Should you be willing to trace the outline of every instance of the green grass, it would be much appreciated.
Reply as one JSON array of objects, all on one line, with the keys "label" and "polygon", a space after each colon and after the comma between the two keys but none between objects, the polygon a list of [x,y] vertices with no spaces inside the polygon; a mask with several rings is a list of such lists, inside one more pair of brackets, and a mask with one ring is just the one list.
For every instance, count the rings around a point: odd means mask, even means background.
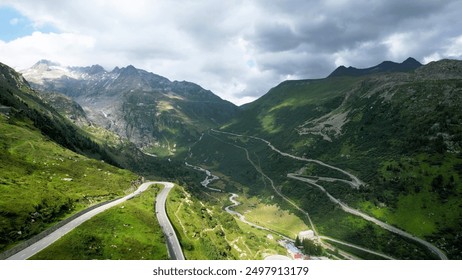
[{"label": "green grass", "polygon": [[100,214],[81,225],[44,250],[32,257],[32,259],[52,259],[57,260],[70,259],[75,260],[101,259],[148,260],[163,260],[168,259],[168,254],[161,228],[155,217],[154,206],[153,202],[159,191],[159,186],[155,186],[150,188],[139,196],[114,207]]},{"label": "green grass", "polygon": [[81,127],[81,128],[90,134],[91,134],[93,140],[94,140],[99,144],[107,145],[112,147],[116,147],[118,145],[122,142],[121,138],[116,134],[115,133],[98,126],[91,125],[87,126],[85,125]]},{"label": "green grass", "polygon": [[130,189],[131,181],[137,179],[136,175],[128,171],[117,168],[100,161],[95,160],[79,155],[56,144],[48,139],[32,127],[29,123],[9,120],[4,116],[0,114],[0,198],[0,250],[2,251],[22,240],[29,238],[67,216],[93,204],[111,199],[122,195]]},{"label": "green grass", "polygon": [[232,131],[249,132],[253,134],[261,133],[272,136],[278,136],[278,134],[293,134],[296,126],[302,122],[311,118],[317,118],[334,109],[341,104],[345,94],[359,79],[350,77],[335,78],[316,80],[287,81],[280,84],[271,90],[256,102],[246,105],[238,118],[222,127]]},{"label": "green grass", "polygon": [[[221,206],[224,197],[217,199],[221,202],[213,205],[208,202],[199,201],[196,197],[190,194],[180,187],[176,187],[170,192],[167,204],[167,211],[170,219],[178,234],[186,259],[212,260],[219,259],[263,259],[266,255],[278,253],[283,253],[285,250],[276,243],[276,237],[272,240],[267,238],[268,232],[255,229],[238,221],[232,216],[224,211]],[[216,193],[213,197],[217,197]]]},{"label": "green grass", "polygon": [[167,213],[178,234],[178,237],[182,245],[184,254],[187,259],[234,259],[233,255],[224,238],[224,233],[218,225],[218,216],[221,210],[218,208],[211,208],[195,199],[187,192],[183,188],[176,186],[170,193],[167,202]]},{"label": "green grass", "polygon": [[[385,162],[380,170],[382,176],[386,182],[391,181],[396,185],[404,185],[405,189],[398,196],[396,205],[393,209],[377,206],[368,201],[359,204],[361,208],[377,217],[414,234],[420,237],[430,236],[436,233],[440,227],[445,227],[456,224],[462,215],[461,205],[462,205],[458,196],[462,193],[462,187],[459,174],[454,170],[454,166],[460,163],[461,160],[454,156],[448,155],[443,159],[421,154],[412,158],[403,158],[399,161],[391,161]],[[442,175],[443,181],[438,185],[432,186],[432,182],[438,175]],[[451,175],[454,179],[453,188],[449,187]],[[446,198],[445,192],[451,192]]]},{"label": "green grass", "polygon": [[175,154],[169,149],[167,144],[165,143],[167,142],[164,142],[158,145],[153,145],[149,147],[144,148],[143,151],[161,158],[169,157]]},{"label": "green grass", "polygon": [[255,224],[271,229],[284,235],[290,238],[294,238],[301,231],[307,230],[308,226],[297,216],[287,210],[283,210],[276,204],[269,204],[263,203],[256,198],[246,199],[240,196],[237,201],[243,203],[234,209],[237,211],[244,214],[247,220]]},{"label": "green grass", "polygon": [[270,134],[273,134],[281,132],[283,129],[283,127],[279,125],[277,125],[276,120],[276,116],[272,114],[268,114],[261,118],[261,123],[262,129],[266,132]]},{"label": "green grass", "polygon": [[[238,234],[231,236],[235,242],[235,245],[241,250],[240,259],[259,260],[271,255],[287,255],[287,250],[275,242],[280,238],[280,237],[272,233],[267,232],[253,227],[243,222],[236,218],[236,221],[243,234],[242,236]],[[267,236],[271,235],[273,239],[271,239]]]}]

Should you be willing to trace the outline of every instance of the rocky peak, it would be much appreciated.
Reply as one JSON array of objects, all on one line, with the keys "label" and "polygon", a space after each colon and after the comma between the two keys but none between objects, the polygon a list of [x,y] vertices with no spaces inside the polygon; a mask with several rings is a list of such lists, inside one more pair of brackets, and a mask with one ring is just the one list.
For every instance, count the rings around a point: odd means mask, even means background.
[{"label": "rocky peak", "polygon": [[111,72],[112,73],[118,74],[121,70],[117,65]]},{"label": "rocky peak", "polygon": [[106,71],[102,66],[98,65],[91,65],[93,66],[83,68],[83,71],[88,74],[93,75],[103,73],[107,72]]},{"label": "rocky peak", "polygon": [[120,73],[121,75],[130,76],[139,76],[139,72],[137,68],[136,69],[133,65],[129,65],[126,67],[121,69]]},{"label": "rocky peak", "polygon": [[46,59],[43,59],[39,60],[36,64],[35,63],[33,67],[39,67],[43,65],[50,66],[59,66],[60,64]]},{"label": "rocky peak", "polygon": [[368,68],[360,69],[350,66],[351,67],[340,66],[328,76],[330,77],[349,76],[362,76],[379,73],[407,72],[412,71],[423,65],[413,58],[409,57],[409,58],[402,62],[403,63],[398,63],[390,61],[385,61],[375,66]]},{"label": "rocky peak", "polygon": [[415,68],[422,66],[422,64],[418,61],[415,59],[411,57],[408,58],[400,64],[405,65],[407,65],[417,67]]},{"label": "rocky peak", "polygon": [[59,64],[51,61],[50,60],[42,59],[33,65],[30,69],[32,69],[38,71],[47,71],[53,66],[59,66]]}]

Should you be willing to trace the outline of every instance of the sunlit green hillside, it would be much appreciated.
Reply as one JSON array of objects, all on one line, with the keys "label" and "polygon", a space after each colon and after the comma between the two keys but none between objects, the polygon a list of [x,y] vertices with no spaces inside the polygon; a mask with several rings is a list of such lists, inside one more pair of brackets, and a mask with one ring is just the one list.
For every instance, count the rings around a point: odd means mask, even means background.
[{"label": "sunlit green hillside", "polygon": [[136,175],[128,171],[120,169],[97,160],[87,158],[58,145],[42,134],[27,121],[10,118],[0,114],[0,237],[0,249],[2,250],[20,240],[26,239],[38,233],[50,225],[90,205],[120,196],[130,190],[132,181],[137,179]]}]

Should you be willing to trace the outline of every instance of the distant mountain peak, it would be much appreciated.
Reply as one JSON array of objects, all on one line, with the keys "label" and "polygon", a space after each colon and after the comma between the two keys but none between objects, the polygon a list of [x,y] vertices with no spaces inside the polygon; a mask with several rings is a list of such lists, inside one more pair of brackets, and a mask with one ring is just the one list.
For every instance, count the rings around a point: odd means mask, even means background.
[{"label": "distant mountain peak", "polygon": [[87,72],[90,74],[95,74],[103,72],[107,72],[106,71],[101,65],[95,64],[97,65],[93,65],[90,67],[89,68]]},{"label": "distant mountain peak", "polygon": [[402,64],[417,64],[422,65],[421,63],[412,57],[407,58],[404,62],[403,60]]},{"label": "distant mountain peak", "polygon": [[117,66],[110,72],[112,73],[116,73],[120,72],[121,69]]},{"label": "distant mountain peak", "polygon": [[42,70],[42,71],[45,70],[49,69],[51,67],[55,66],[60,66],[60,64],[49,60],[43,59],[41,60],[40,60],[31,67],[31,69]]},{"label": "distant mountain peak", "polygon": [[367,68],[360,69],[350,66],[348,68],[342,65],[332,72],[328,77],[349,76],[362,76],[379,73],[405,72],[413,71],[423,65],[415,59],[411,57],[409,57],[401,63],[398,63],[390,61],[385,61],[375,66]]},{"label": "distant mountain peak", "polygon": [[100,65],[97,64],[95,65],[83,67],[68,67],[69,70],[79,72],[85,73],[90,75],[94,75],[102,73],[106,73],[106,70]]},{"label": "distant mountain peak", "polygon": [[53,66],[59,66],[60,64],[56,62],[51,61],[46,59],[42,59],[38,61],[34,66],[42,65]]},{"label": "distant mountain peak", "polygon": [[122,75],[134,76],[139,75],[139,70],[132,65],[129,65],[125,67],[119,70]]}]

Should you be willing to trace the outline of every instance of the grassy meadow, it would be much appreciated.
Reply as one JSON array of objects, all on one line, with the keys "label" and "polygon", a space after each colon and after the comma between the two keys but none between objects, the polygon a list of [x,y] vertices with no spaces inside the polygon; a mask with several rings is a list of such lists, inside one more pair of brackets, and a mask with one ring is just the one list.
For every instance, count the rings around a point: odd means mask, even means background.
[{"label": "grassy meadow", "polygon": [[160,188],[158,185],[149,189],[140,195],[100,214],[81,225],[44,250],[32,257],[32,259],[79,260],[97,259],[126,260],[162,260],[169,259],[163,233],[159,224],[155,216],[154,207],[154,202]]},{"label": "grassy meadow", "polygon": [[227,259],[238,259],[247,260],[262,259],[268,255],[277,254],[285,254],[285,249],[278,245],[276,236],[272,239],[268,238],[268,232],[256,229],[240,221],[236,218],[224,211],[222,205],[220,205],[228,194],[219,194],[215,193],[214,196],[220,196],[218,205],[200,201],[183,188],[179,187],[175,187],[170,193],[167,203],[167,212],[178,234],[186,259],[206,260]]}]

